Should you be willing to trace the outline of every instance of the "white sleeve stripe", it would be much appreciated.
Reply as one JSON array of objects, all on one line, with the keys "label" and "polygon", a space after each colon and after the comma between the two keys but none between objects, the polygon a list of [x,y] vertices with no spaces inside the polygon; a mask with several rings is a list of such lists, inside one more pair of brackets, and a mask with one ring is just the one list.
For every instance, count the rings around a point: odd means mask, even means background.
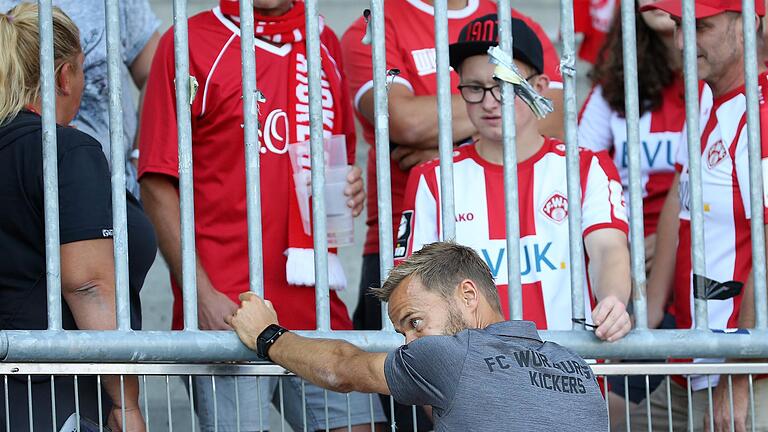
[{"label": "white sleeve stripe", "polygon": [[[373,89],[373,80],[370,80],[361,86],[355,95],[354,100],[354,108],[359,110],[359,104],[360,100],[365,93]],[[406,87],[412,92],[414,92],[413,87],[409,81],[404,78],[397,76],[390,78],[392,83],[400,84]]]}]

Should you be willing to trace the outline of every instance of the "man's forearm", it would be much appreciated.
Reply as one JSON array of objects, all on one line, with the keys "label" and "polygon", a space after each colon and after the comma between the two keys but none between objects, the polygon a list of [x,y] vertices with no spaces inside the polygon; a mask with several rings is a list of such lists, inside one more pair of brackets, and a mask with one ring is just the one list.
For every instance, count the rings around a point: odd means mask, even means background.
[{"label": "man's forearm", "polygon": [[[282,366],[294,373],[321,387],[334,391],[341,392],[357,391],[371,393],[390,394],[383,378],[385,353],[368,353],[345,341],[335,340],[305,338],[289,332],[280,337],[269,350],[269,355],[273,362]],[[259,335],[254,335],[254,347],[255,339]]]},{"label": "man's forearm", "polygon": [[648,324],[651,329],[659,326],[663,319],[665,309],[671,293],[674,274],[679,225],[679,212],[678,177],[676,176],[669,191],[657,224],[657,232],[654,261],[648,281],[647,287],[648,315]]},{"label": "man's forearm", "polygon": [[[174,185],[169,181],[153,176],[153,178],[142,181],[142,197],[145,209],[155,229],[157,235],[159,248],[168,266],[170,273],[178,285],[182,287],[182,263],[181,250],[180,203],[178,194]],[[210,286],[210,281],[198,258],[196,264],[196,273],[198,284],[198,290]]]},{"label": "man's forearm", "polygon": [[607,248],[594,259],[590,256],[590,261],[597,276],[595,295],[599,301],[609,296],[614,296],[625,304],[629,302],[631,291],[631,287],[629,265],[629,255],[625,248],[619,247],[614,248]]}]

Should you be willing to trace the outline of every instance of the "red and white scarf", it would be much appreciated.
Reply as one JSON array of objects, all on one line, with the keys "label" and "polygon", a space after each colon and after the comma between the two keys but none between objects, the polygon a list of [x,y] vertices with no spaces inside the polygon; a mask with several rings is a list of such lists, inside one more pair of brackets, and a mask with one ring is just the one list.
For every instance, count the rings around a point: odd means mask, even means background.
[{"label": "red and white scarf", "polygon": [[[295,1],[291,9],[281,16],[262,16],[254,11],[254,28],[256,37],[274,44],[291,44],[289,77],[295,78],[286,90],[288,97],[288,116],[293,134],[289,132],[290,146],[309,139],[309,122],[308,81],[306,45],[305,5],[303,1]],[[313,286],[315,282],[313,240],[311,235],[307,235],[304,231],[300,212],[293,182],[293,176],[289,174],[289,203],[288,240],[286,275],[289,284]],[[337,134],[343,134],[341,105],[342,89],[341,77],[335,63],[325,46],[321,44],[323,124],[323,132],[326,137]],[[329,284],[332,289],[342,289],[346,287],[346,279],[343,269],[334,249],[329,249],[328,261],[329,271]],[[223,14],[235,19],[239,17],[239,0],[220,0],[220,8]],[[324,18],[320,17],[319,27],[322,34],[324,26]]]}]

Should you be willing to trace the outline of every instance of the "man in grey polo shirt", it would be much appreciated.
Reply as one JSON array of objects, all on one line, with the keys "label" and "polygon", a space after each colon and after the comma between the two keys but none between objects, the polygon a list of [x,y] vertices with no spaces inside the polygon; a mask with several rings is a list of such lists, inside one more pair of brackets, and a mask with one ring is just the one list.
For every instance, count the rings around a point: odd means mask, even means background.
[{"label": "man in grey polo shirt", "polygon": [[546,431],[555,430],[608,431],[608,420],[604,401],[590,367],[576,354],[554,343],[541,341],[533,323],[525,321],[504,321],[497,291],[489,268],[473,249],[448,242],[428,244],[392,270],[377,294],[389,304],[389,315],[397,331],[405,336],[407,344],[390,353],[367,353],[344,341],[311,339],[299,336],[280,327],[272,304],[251,293],[241,294],[241,307],[227,320],[247,347],[258,352],[260,357],[278,364],[317,385],[339,392],[357,391],[392,395],[401,404],[432,405],[436,431],[505,430]]}]

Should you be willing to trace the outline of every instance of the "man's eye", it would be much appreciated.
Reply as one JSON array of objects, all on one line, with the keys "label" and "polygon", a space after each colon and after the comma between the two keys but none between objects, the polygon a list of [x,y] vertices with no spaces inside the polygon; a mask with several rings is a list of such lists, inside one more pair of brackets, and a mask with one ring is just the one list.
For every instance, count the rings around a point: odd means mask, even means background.
[{"label": "man's eye", "polygon": [[422,324],[422,319],[413,319],[409,321],[411,322],[410,323],[413,328],[418,330],[419,328]]},{"label": "man's eye", "polygon": [[483,91],[483,87],[477,86],[465,86],[466,90],[473,93],[479,93]]}]

